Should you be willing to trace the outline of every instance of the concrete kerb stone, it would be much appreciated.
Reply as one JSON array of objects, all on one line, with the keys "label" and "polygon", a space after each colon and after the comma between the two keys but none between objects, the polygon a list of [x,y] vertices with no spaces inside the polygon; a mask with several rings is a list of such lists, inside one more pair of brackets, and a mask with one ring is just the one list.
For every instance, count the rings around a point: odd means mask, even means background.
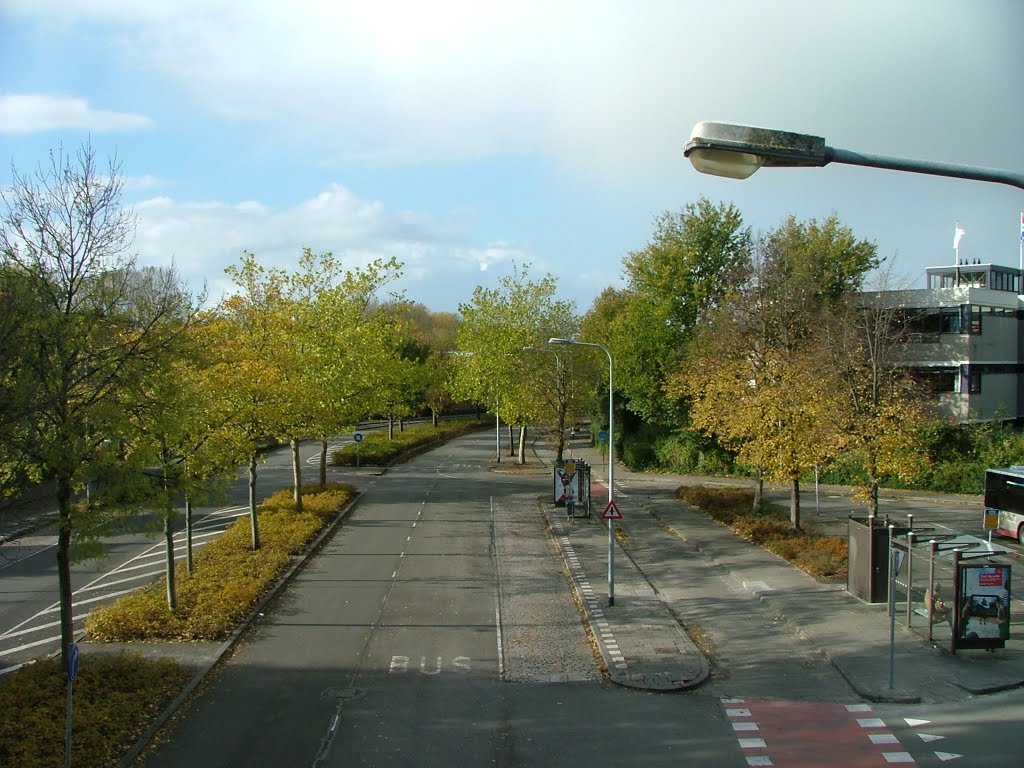
[{"label": "concrete kerb stone", "polygon": [[116,763],[116,768],[129,768],[160,730],[192,695],[217,666],[223,661],[264,610],[267,605],[277,597],[307,563],[323,546],[341,524],[359,504],[363,494],[359,494],[341,512],[335,519],[296,559],[289,569],[259,601],[227,638],[193,676],[182,690],[161,712],[125,755]]}]

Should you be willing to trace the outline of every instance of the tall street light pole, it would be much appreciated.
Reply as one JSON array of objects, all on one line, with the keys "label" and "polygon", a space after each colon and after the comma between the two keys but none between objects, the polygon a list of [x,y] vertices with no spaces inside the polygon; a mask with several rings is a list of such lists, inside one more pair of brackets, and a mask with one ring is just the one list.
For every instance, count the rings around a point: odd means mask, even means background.
[{"label": "tall street light pole", "polygon": [[[598,348],[604,351],[608,359],[608,457],[609,461],[608,470],[608,504],[612,504],[614,500],[614,433],[613,410],[613,359],[610,351],[605,345],[594,342],[586,342],[563,338],[554,337],[548,340],[550,345],[577,346]],[[614,540],[615,520],[609,517],[608,521],[608,606],[614,606]]]},{"label": "tall street light pole", "polygon": [[826,145],[824,137],[728,123],[705,121],[696,124],[682,151],[699,172],[744,180],[762,167],[822,167],[831,163],[845,164],[997,183],[1024,189],[1024,174],[1001,170],[862,153]]}]

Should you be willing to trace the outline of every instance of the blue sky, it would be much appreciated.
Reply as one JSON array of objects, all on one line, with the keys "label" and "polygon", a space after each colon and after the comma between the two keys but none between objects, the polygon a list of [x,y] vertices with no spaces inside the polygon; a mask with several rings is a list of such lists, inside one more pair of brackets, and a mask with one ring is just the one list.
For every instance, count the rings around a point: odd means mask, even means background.
[{"label": "blue sky", "polygon": [[1016,0],[752,0],[520,1],[300,0],[0,0],[0,185],[10,182],[10,164],[29,172],[58,144],[72,149],[88,138],[102,159],[116,154],[128,183],[125,199],[139,216],[135,248],[140,264],[174,265],[196,286],[206,283],[214,299],[229,288],[223,270],[249,249],[268,265],[292,268],[304,247],[333,252],[355,267],[379,256],[395,256],[405,264],[400,290],[434,310],[456,311],[477,285],[494,286],[516,261],[559,278],[562,293],[584,312],[605,286],[622,286],[622,257],[649,242],[654,216],[703,197],[735,203],[756,232],[774,227],[791,213],[804,220],[836,214],[918,288],[926,266],[952,264],[955,221],[965,230],[960,258],[1018,265],[1023,192],[1010,187],[849,167],[761,171],[745,182],[698,175],[680,149],[696,121],[721,120],[813,133],[846,150],[1024,171],[1024,4]]}]

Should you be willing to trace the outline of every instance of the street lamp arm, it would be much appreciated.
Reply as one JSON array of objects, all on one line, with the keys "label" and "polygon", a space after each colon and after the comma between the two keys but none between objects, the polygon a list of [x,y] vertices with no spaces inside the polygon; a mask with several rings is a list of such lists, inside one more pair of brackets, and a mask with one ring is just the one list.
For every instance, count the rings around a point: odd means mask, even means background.
[{"label": "street lamp arm", "polygon": [[833,162],[843,164],[878,168],[915,173],[1004,184],[1024,190],[1024,174],[997,169],[959,165],[929,161],[920,161],[888,156],[860,153],[839,148],[825,147],[826,163]]}]

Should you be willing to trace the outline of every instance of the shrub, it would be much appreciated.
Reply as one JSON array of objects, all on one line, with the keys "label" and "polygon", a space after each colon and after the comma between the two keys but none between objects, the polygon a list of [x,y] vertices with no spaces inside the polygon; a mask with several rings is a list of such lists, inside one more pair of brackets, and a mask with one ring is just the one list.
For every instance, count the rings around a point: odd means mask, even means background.
[{"label": "shrub", "polygon": [[[173,660],[147,660],[136,654],[98,654],[84,655],[73,688],[74,716],[72,734],[72,763],[79,768],[105,768],[115,763],[139,737],[154,717],[191,677],[191,672]],[[27,665],[0,679],[0,764],[22,768],[50,768],[61,763],[64,751],[66,700],[66,676],[59,659],[46,659]]]},{"label": "shrub", "polygon": [[376,430],[366,433],[359,444],[352,443],[332,451],[330,459],[334,466],[355,466],[358,451],[359,464],[374,466],[387,465],[404,454],[410,453],[440,441],[483,429],[488,426],[476,420],[441,421],[436,428],[430,424],[418,424],[407,427],[402,431],[395,431],[393,439],[389,439],[387,430]]}]

